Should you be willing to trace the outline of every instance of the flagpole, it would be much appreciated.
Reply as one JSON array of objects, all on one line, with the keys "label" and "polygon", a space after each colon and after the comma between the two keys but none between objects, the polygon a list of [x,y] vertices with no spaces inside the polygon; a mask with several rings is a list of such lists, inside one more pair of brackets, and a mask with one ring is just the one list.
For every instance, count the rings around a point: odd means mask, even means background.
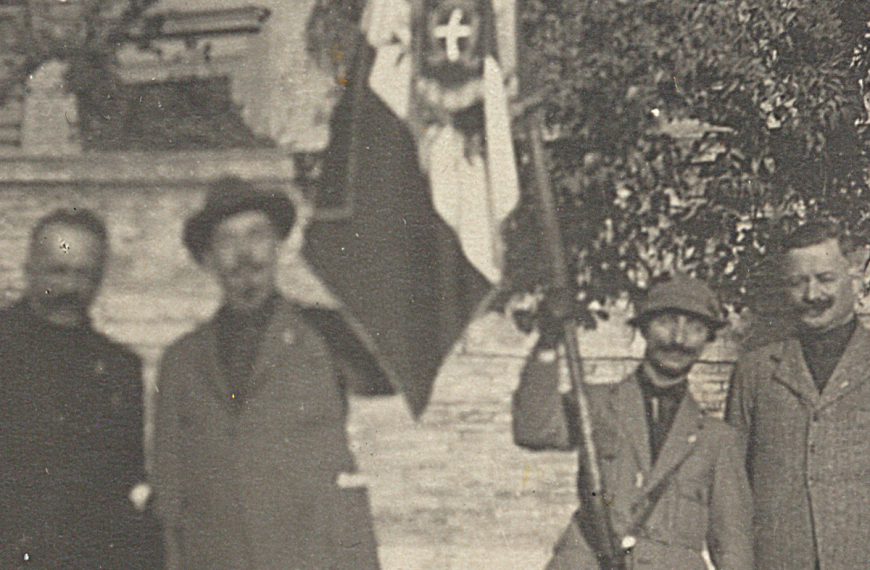
[{"label": "flagpole", "polygon": [[[626,570],[626,564],[620,544],[612,525],[606,492],[604,488],[593,435],[593,429],[590,409],[584,386],[585,382],[575,323],[569,318],[562,320],[562,340],[567,357],[572,396],[577,406],[579,414],[581,468],[578,474],[578,487],[585,495],[581,501],[586,510],[594,544],[589,545],[596,551],[601,570]],[[529,117],[528,127],[542,227],[553,268],[553,284],[556,290],[569,290],[570,278],[566,261],[564,246],[559,228],[554,194],[551,186],[542,139],[542,131],[544,123],[544,110],[538,107]]]}]

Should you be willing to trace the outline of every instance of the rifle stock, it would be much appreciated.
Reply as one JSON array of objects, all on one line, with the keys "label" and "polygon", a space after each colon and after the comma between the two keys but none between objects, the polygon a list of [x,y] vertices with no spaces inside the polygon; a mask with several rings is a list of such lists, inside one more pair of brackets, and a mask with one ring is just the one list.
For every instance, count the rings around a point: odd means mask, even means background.
[{"label": "rifle stock", "polygon": [[[567,357],[572,393],[579,413],[581,469],[578,474],[578,481],[584,518],[582,527],[591,548],[595,551],[601,570],[626,570],[626,565],[624,552],[613,528],[593,437],[593,429],[588,400],[585,391],[581,356],[578,348],[576,328],[573,321],[565,320],[562,329],[562,339]],[[528,128],[533,161],[541,222],[552,263],[554,287],[567,289],[570,279],[556,213],[555,199],[550,182],[542,140],[543,110],[539,108],[530,117]]]}]

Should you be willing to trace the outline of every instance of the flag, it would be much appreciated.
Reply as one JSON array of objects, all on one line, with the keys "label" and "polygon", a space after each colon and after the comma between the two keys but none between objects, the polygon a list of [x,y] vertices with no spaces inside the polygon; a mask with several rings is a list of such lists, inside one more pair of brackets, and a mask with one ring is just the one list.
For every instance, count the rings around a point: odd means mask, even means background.
[{"label": "flag", "polygon": [[491,10],[488,0],[423,0],[410,5],[404,0],[376,0],[368,4],[362,23],[369,44],[349,80],[350,87],[332,115],[330,142],[324,156],[319,212],[307,230],[304,254],[310,265],[360,322],[383,365],[407,399],[415,417],[425,409],[437,371],[472,316],[500,279],[500,224],[515,205],[518,194],[504,75],[495,56]]}]

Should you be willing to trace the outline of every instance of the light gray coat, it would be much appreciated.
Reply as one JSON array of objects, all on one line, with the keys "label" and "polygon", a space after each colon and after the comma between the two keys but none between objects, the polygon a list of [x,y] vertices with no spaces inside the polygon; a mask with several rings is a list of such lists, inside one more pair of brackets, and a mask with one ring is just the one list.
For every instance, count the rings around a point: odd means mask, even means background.
[{"label": "light gray coat", "polygon": [[746,433],[747,467],[755,499],[754,525],[757,570],[813,570],[817,553],[821,570],[848,570],[870,567],[870,401],[870,331],[859,325],[821,395],[814,383],[798,339],[792,338],[771,344],[741,357],[732,379],[725,418]]},{"label": "light gray coat", "polygon": [[[751,500],[736,431],[718,419],[704,416],[690,393],[684,397],[656,464],[651,463],[649,435],[642,396],[636,375],[632,374],[618,384],[590,387],[589,394],[596,443],[605,487],[612,502],[610,510],[614,527],[620,537],[629,532],[638,512],[645,511],[656,486],[665,479],[664,491],[638,535],[638,543],[633,552],[633,568],[653,570],[704,570],[706,566],[701,554],[706,544],[719,570],[749,570],[753,568],[750,530]],[[519,445],[536,449],[558,448],[567,449],[573,446],[570,430],[571,402],[565,408],[558,392],[557,364],[531,360],[524,369],[520,385],[514,396],[514,438]],[[576,522],[571,523],[556,546],[548,570],[596,570],[598,565]]]}]

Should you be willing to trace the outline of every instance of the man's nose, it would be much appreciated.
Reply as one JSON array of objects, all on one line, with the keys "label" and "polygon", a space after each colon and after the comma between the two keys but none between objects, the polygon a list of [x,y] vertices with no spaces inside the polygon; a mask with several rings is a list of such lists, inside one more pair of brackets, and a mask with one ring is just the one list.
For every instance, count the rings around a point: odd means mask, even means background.
[{"label": "man's nose", "polygon": [[822,297],[822,290],[821,285],[816,279],[812,278],[807,281],[807,283],[804,292],[804,299],[808,301],[816,301]]},{"label": "man's nose", "polygon": [[684,315],[679,315],[672,326],[671,339],[674,344],[685,344],[688,332],[687,329],[687,319]]}]

